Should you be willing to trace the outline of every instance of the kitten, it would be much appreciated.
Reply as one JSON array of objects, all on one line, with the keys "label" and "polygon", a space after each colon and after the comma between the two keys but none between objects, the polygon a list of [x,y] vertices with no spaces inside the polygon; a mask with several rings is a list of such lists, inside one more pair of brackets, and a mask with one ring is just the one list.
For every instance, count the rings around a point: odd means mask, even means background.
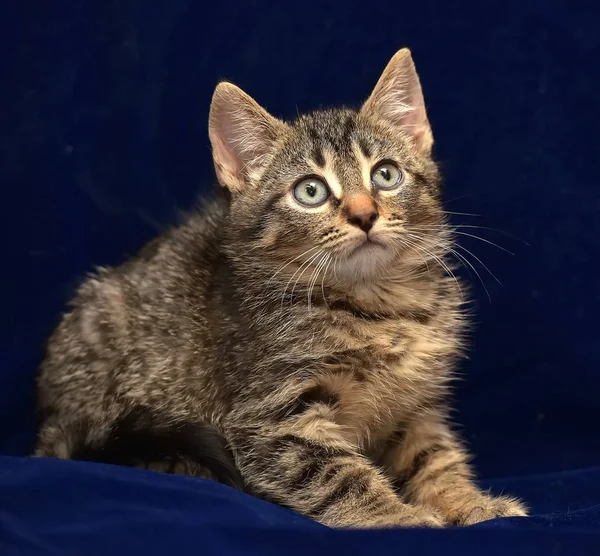
[{"label": "kitten", "polygon": [[477,489],[463,444],[449,426],[448,392],[466,323],[461,292],[445,258],[451,235],[441,204],[439,172],[431,157],[433,140],[419,81],[409,50],[402,49],[392,58],[368,100],[358,111],[344,109],[317,111],[288,124],[274,118],[237,87],[227,82],[217,85],[210,110],[209,133],[217,176],[226,193],[206,203],[200,211],[144,248],[138,256],[115,269],[100,269],[80,286],[71,307],[50,339],[39,379],[40,408],[44,417],[36,455],[100,460],[133,465],[145,462],[167,471],[210,476],[333,526],[437,526],[472,523],[501,516],[525,515],[524,507],[515,499],[492,496]]}]

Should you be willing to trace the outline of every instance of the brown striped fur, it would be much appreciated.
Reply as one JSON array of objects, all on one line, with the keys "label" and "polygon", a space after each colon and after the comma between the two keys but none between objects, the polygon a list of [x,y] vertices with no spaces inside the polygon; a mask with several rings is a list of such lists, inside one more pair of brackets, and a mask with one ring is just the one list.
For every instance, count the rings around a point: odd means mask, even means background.
[{"label": "brown striped fur", "polygon": [[[494,498],[475,487],[464,447],[448,423],[448,393],[466,324],[462,293],[447,258],[451,232],[440,203],[438,170],[430,155],[433,140],[411,54],[405,48],[395,55],[363,108],[316,111],[288,124],[275,119],[235,86],[222,82],[215,91],[209,125],[217,178],[229,194],[216,197],[120,267],[98,270],[81,285],[68,311],[50,340],[39,380],[40,405],[45,418],[40,433],[37,456],[74,457],[77,444],[102,450],[127,411],[148,412],[166,423],[195,423],[210,427],[225,438],[248,491],[333,526],[434,526],[468,524],[499,516],[524,515],[523,506],[513,498]],[[293,186],[306,175],[325,181],[332,196],[319,208],[304,208],[293,198]],[[402,185],[393,191],[374,190],[370,171],[382,161],[394,161],[404,174]],[[204,475],[182,453],[179,463],[156,462],[153,468]],[[350,216],[372,212],[374,224],[368,235],[351,222]]]}]

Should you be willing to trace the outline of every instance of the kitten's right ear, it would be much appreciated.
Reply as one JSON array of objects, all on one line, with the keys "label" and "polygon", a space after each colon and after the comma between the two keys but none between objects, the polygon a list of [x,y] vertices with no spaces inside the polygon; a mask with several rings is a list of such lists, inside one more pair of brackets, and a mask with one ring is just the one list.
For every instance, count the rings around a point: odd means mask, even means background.
[{"label": "kitten's right ear", "polygon": [[285,132],[287,125],[274,117],[261,107],[248,95],[236,86],[227,82],[222,82],[216,87],[211,104],[209,119],[209,136],[212,147],[214,163],[218,179],[221,185],[233,191],[241,191],[247,184],[252,173],[261,170],[277,142]]},{"label": "kitten's right ear", "polygon": [[417,150],[423,154],[430,155],[433,143],[433,137],[427,116],[420,81],[409,49],[403,48],[396,53],[389,62],[370,96],[361,109],[362,113],[395,126],[402,131],[412,139]]}]

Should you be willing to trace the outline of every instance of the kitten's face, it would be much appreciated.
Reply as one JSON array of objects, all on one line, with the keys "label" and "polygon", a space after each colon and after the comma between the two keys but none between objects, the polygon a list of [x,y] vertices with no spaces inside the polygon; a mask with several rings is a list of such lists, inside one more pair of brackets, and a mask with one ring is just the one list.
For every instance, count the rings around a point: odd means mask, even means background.
[{"label": "kitten's face", "polygon": [[279,262],[298,256],[298,263],[307,261],[307,271],[328,264],[337,277],[361,280],[381,275],[393,265],[402,264],[403,257],[407,257],[420,236],[441,220],[437,174],[435,166],[427,156],[419,156],[410,141],[363,115],[349,110],[318,112],[299,118],[290,128],[282,144],[245,194],[234,200],[237,218],[246,220],[239,226],[251,249],[259,249]]},{"label": "kitten's face", "polygon": [[417,77],[409,51],[401,50],[390,62],[371,96],[360,111],[336,110],[315,112],[289,124],[276,120],[232,84],[222,84],[217,88],[211,109],[210,132],[216,169],[220,183],[232,191],[231,221],[239,241],[253,254],[258,253],[266,267],[274,268],[286,265],[278,271],[285,276],[294,274],[300,280],[326,275],[335,280],[365,282],[385,276],[404,265],[423,265],[423,243],[427,244],[444,221],[439,199],[437,168],[430,158],[432,138]]}]

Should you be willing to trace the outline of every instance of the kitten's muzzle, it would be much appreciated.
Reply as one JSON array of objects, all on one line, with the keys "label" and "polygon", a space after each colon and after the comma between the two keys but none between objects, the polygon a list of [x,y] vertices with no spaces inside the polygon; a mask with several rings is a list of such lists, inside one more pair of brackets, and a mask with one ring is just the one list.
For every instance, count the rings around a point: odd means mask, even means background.
[{"label": "kitten's muzzle", "polygon": [[349,223],[357,227],[368,234],[375,223],[379,216],[376,204],[372,198],[366,195],[359,195],[349,199],[342,210]]}]

